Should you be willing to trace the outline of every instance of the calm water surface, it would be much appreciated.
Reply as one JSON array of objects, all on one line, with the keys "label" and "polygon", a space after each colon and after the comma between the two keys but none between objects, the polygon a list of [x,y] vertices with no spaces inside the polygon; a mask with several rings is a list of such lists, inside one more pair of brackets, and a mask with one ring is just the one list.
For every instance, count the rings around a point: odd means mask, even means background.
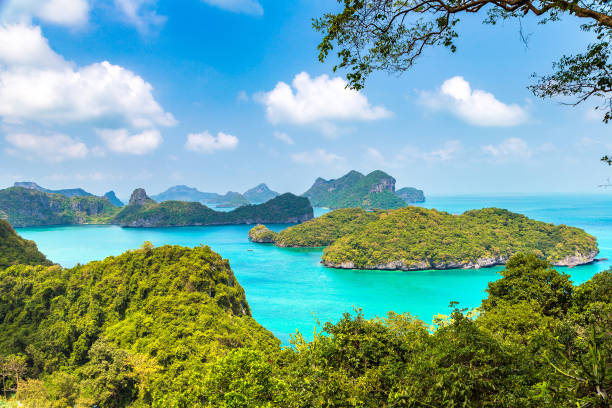
[{"label": "calm water surface", "polygon": [[[246,236],[251,226],[225,226],[136,229],[124,229],[114,226],[69,226],[45,228],[23,228],[18,230],[21,235],[36,242],[41,250],[52,260],[68,267],[113,255],[138,247],[145,241],[151,241],[155,245],[173,244],[187,246],[208,245],[228,259],[237,277],[244,288],[255,319],[287,343],[291,334],[298,330],[310,337],[317,321],[338,320],[344,312],[361,307],[367,316],[384,316],[389,311],[408,312],[430,322],[435,314],[448,312],[449,301],[459,301],[463,307],[475,307],[479,305],[488,282],[497,279],[500,267],[477,270],[420,271],[412,272],[340,270],[325,268],[320,265],[321,250],[277,248],[271,245],[251,244]],[[612,258],[612,195],[570,196],[555,195],[538,197],[430,197],[424,206],[458,214],[469,209],[495,206],[521,213],[538,220],[581,227],[598,238],[601,257]],[[559,268],[571,274],[575,283],[583,282],[599,271],[610,268],[612,263],[606,261],[570,269]],[[284,229],[285,225],[271,226],[277,230]],[[324,213],[324,209],[316,209],[317,215]]]}]

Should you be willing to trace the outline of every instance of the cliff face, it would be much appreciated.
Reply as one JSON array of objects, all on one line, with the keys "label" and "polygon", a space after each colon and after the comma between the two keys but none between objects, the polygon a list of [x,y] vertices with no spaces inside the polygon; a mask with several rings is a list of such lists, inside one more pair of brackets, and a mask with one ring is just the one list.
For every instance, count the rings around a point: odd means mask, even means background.
[{"label": "cliff face", "polygon": [[7,221],[15,227],[54,225],[65,225],[96,222],[103,222],[103,218],[110,218],[118,210],[106,198],[87,196],[68,198],[60,194],[43,192],[38,190],[18,187],[0,190],[0,212]]},{"label": "cliff face", "polygon": [[404,201],[395,196],[395,179],[386,173],[378,170],[365,176],[357,171],[351,171],[339,179],[329,180],[318,178],[310,189],[302,195],[309,199],[314,206],[326,207],[334,209],[358,207],[366,209],[372,209],[377,208],[384,209],[399,208],[405,205]]}]

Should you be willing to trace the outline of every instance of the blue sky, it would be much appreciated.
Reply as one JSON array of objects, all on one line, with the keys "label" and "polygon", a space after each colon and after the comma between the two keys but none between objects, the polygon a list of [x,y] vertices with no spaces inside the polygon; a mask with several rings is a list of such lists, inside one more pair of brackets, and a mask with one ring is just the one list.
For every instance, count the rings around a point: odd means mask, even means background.
[{"label": "blue sky", "polygon": [[124,198],[137,186],[155,194],[174,184],[186,184],[204,191],[243,191],[263,181],[276,191],[304,192],[317,177],[336,178],[351,169],[367,172],[381,168],[396,177],[398,187],[415,186],[430,194],[486,194],[562,192],[603,193],[596,186],[612,175],[612,171],[598,162],[602,154],[612,152],[611,126],[603,124],[589,105],[573,108],[534,98],[527,89],[533,72],[545,74],[562,54],[582,51],[590,39],[572,19],[541,27],[532,19],[523,21],[523,31],[531,35],[527,47],[520,41],[518,22],[510,21],[494,27],[480,24],[482,17],[472,16],[461,22],[457,53],[453,54],[444,49],[430,49],[412,70],[400,76],[378,73],[372,76],[361,93],[345,90],[341,73],[332,73],[333,62],[318,63],[316,47],[321,37],[311,28],[311,19],[337,7],[335,0],[219,0],[3,0],[0,7],[0,187],[8,186],[18,180],[31,180],[50,188],[80,186],[100,195],[111,188]]}]

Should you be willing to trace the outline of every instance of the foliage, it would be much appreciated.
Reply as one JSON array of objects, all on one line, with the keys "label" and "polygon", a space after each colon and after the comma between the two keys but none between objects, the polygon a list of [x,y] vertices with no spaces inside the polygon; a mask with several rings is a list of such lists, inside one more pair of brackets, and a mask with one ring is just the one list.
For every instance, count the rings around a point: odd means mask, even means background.
[{"label": "foliage", "polygon": [[107,198],[92,196],[79,196],[67,197],[60,194],[41,191],[20,187],[12,187],[0,191],[0,212],[9,223],[15,227],[76,224],[93,223],[106,223],[119,211],[119,207],[114,206]]},{"label": "foliage", "polygon": [[280,232],[277,237],[275,242],[277,246],[286,247],[319,247],[329,245],[341,237],[354,232],[362,228],[379,217],[379,212],[368,212],[359,208],[347,208],[332,211],[314,219],[298,225],[290,227]]},{"label": "foliage", "polygon": [[591,261],[598,252],[596,238],[579,229],[562,225],[555,225],[532,220],[522,215],[495,208],[468,211],[461,215],[452,215],[444,212],[416,207],[408,207],[381,214],[377,220],[338,239],[325,249],[322,259],[327,266],[349,265],[356,268],[369,269],[442,269],[489,266],[505,263],[514,253],[532,253],[556,265],[571,265]]},{"label": "foliage", "polygon": [[338,179],[328,181],[320,178],[318,178],[310,189],[302,195],[309,199],[313,206],[320,207],[325,207],[333,209],[359,207],[366,209],[382,208],[380,209],[399,208],[405,206],[405,202],[394,194],[395,179],[382,171],[376,170],[365,176],[357,171],[351,171]]},{"label": "foliage", "polygon": [[336,46],[339,62],[333,69],[348,69],[347,78],[351,87],[355,89],[362,88],[367,77],[374,71],[403,72],[411,68],[417,60],[428,48],[443,46],[455,53],[461,15],[476,13],[486,14],[485,22],[491,24],[507,19],[521,19],[528,15],[538,16],[541,24],[556,21],[567,15],[577,17],[583,22],[582,29],[594,33],[596,41],[588,47],[587,52],[573,56],[564,56],[554,67],[557,71],[552,75],[543,77],[531,88],[535,95],[542,97],[563,96],[574,96],[579,103],[594,96],[604,100],[600,107],[605,110],[604,121],[608,121],[612,112],[612,83],[610,65],[610,41],[612,37],[612,4],[607,0],[595,0],[584,2],[568,0],[417,0],[397,1],[375,0],[337,0],[344,6],[339,13],[328,13],[314,21],[314,27],[325,35],[318,47],[320,60],[325,61]]},{"label": "foliage", "polygon": [[601,272],[580,286],[573,286],[567,278],[533,255],[516,255],[509,260],[500,280],[491,284],[479,313],[466,313],[451,302],[452,314],[435,328],[410,315],[390,312],[386,318],[366,319],[360,310],[327,324],[309,342],[298,332],[292,338],[292,347],[281,349],[275,339],[252,319],[242,290],[225,261],[206,247],[191,249],[168,246],[155,249],[147,243],[139,250],[74,268],[14,266],[0,273],[0,347],[4,377],[10,380],[2,387],[12,391],[19,382],[13,402],[35,407],[172,407],[273,408],[349,407],[376,408],[420,407],[559,407],[609,407],[612,387],[612,320],[612,271]]},{"label": "foliage", "polygon": [[253,242],[262,243],[274,243],[277,237],[277,233],[269,229],[262,224],[258,224],[249,231],[248,235],[249,239]]},{"label": "foliage", "polygon": [[278,347],[278,341],[252,319],[243,289],[238,283],[226,260],[206,247],[192,249],[174,246],[154,248],[149,243],[141,249],[69,269],[53,266],[13,266],[0,272],[0,353],[3,357],[22,356],[27,363],[28,386],[20,399],[39,398],[42,392],[39,384],[31,380],[41,380],[49,398],[67,400],[67,405],[116,407],[131,406],[195,406],[203,396],[202,381],[207,365],[233,349],[244,347],[260,350]]},{"label": "foliage", "polygon": [[[484,310],[474,319],[455,308],[447,323],[434,328],[407,314],[390,313],[386,319],[365,319],[360,310],[354,315],[346,314],[336,324],[326,323],[321,334],[315,332],[313,341],[306,341],[299,332],[293,337],[292,348],[271,353],[237,350],[214,363],[207,378],[208,391],[206,401],[208,407],[370,407],[374,408],[417,407],[599,407],[608,407],[612,374],[609,369],[612,360],[610,331],[600,330],[597,344],[599,353],[589,360],[589,351],[581,352],[579,346],[572,349],[577,354],[565,353],[566,365],[575,369],[567,377],[566,366],[560,367],[552,354],[567,339],[579,339],[595,325],[602,330],[609,322],[602,315],[583,325],[566,316],[545,316],[537,312],[517,291],[514,299],[511,294],[501,302]],[[580,304],[601,305],[602,295],[612,293],[611,276],[611,271],[599,273],[590,281],[571,290],[572,294],[582,293]],[[541,272],[529,270],[530,265],[542,270],[536,258],[526,263],[523,256],[509,262],[501,281],[523,279],[526,291],[533,292],[543,284],[535,279],[529,289],[530,276]],[[588,369],[588,361],[595,362],[599,377],[592,383],[592,376],[586,381],[576,375],[583,362]],[[563,275],[551,276],[553,281],[564,280]],[[556,273],[544,263],[543,269]],[[525,313],[512,313],[521,310]]]},{"label": "foliage", "polygon": [[124,226],[135,227],[152,227],[204,225],[241,224],[272,223],[295,223],[305,221],[313,217],[313,210],[307,199],[287,193],[259,205],[246,205],[228,212],[215,211],[197,202],[165,201],[159,204],[152,202],[141,205],[129,205],[124,207],[111,222]]},{"label": "foliage", "polygon": [[24,239],[18,235],[8,222],[0,219],[0,270],[16,264],[37,265],[41,264],[46,265],[52,264],[42,253],[38,251],[36,244],[32,241]]}]

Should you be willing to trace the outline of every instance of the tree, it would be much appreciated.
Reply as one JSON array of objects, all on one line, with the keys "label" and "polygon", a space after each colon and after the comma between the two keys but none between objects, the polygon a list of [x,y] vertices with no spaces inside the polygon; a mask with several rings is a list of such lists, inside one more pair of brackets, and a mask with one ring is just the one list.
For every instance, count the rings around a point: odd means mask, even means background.
[{"label": "tree", "polygon": [[[598,100],[596,108],[603,111],[603,122],[608,123],[612,118],[612,3],[608,0],[377,0],[338,0],[345,8],[339,13],[328,13],[313,22],[314,27],[325,35],[318,47],[320,61],[325,61],[336,46],[339,60],[334,69],[348,69],[347,77],[350,87],[357,90],[362,88],[367,77],[374,71],[403,72],[411,68],[418,58],[430,47],[443,46],[456,51],[455,39],[459,36],[458,24],[462,16],[475,13],[486,14],[485,23],[492,24],[504,19],[520,19],[527,16],[537,16],[542,24],[557,21],[568,14],[583,22],[582,30],[594,33],[594,42],[588,46],[586,52],[563,57],[553,65],[554,72],[550,75],[536,76],[537,82],[528,88],[540,98],[563,97],[574,98],[570,105],[577,105],[587,100]],[[612,165],[612,159],[606,156],[602,160]]]}]

